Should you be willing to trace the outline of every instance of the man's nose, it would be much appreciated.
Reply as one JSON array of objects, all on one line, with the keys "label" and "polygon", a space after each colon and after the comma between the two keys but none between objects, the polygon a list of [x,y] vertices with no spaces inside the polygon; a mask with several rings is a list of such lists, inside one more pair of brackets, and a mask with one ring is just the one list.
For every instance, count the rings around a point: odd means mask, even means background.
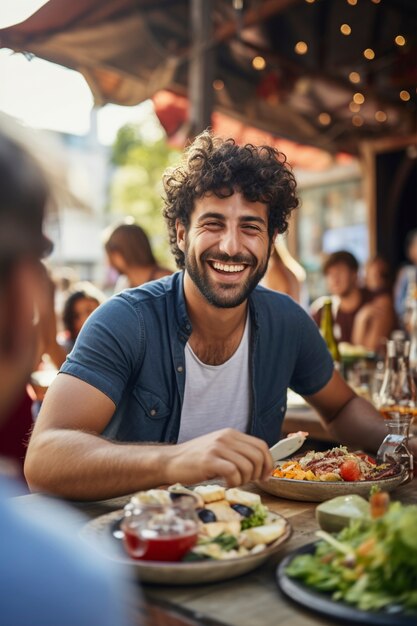
[{"label": "man's nose", "polygon": [[221,251],[231,256],[241,252],[241,238],[239,229],[230,227],[225,230],[222,234],[220,243],[220,247]]}]

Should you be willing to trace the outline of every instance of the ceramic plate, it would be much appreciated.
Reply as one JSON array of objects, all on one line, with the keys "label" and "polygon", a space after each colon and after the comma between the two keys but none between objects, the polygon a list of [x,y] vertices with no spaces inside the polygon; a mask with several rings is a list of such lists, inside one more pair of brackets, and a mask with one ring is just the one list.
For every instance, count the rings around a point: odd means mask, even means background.
[{"label": "ceramic plate", "polygon": [[[125,552],[122,542],[118,536],[118,523],[123,514],[123,510],[118,510],[94,519],[87,523],[81,531],[83,537],[101,547],[107,556],[122,563],[135,566],[138,576],[142,582],[155,583],[167,585],[188,585],[206,583],[224,580],[236,577],[251,571],[263,563],[272,555],[279,551],[282,544],[288,540],[292,532],[292,528],[287,520],[284,532],[280,537],[261,552],[229,560],[213,561],[215,560],[190,563],[182,563],[141,561],[130,558]],[[271,511],[272,515],[276,518],[283,517]],[[109,537],[113,539],[109,546]]]},{"label": "ceramic plate", "polygon": [[282,593],[294,602],[306,608],[350,625],[354,624],[376,626],[417,626],[417,613],[409,614],[393,609],[392,612],[386,611],[363,611],[343,602],[332,600],[330,595],[314,590],[295,578],[291,578],[284,572],[294,557],[300,554],[313,553],[315,549],[316,543],[311,543],[296,550],[282,560],[276,570],[277,583]]},{"label": "ceramic plate", "polygon": [[368,498],[372,487],[377,485],[382,490],[391,491],[400,485],[405,479],[407,473],[403,472],[399,474],[385,479],[365,481],[347,482],[327,482],[300,480],[272,477],[265,481],[259,481],[260,488],[272,495],[292,500],[302,501],[321,502],[334,497],[355,494]]}]

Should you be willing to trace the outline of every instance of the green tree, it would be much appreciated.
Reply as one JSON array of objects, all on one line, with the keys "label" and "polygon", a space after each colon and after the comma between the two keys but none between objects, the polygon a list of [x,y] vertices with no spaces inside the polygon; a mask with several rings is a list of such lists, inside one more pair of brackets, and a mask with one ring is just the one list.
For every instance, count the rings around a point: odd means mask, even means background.
[{"label": "green tree", "polygon": [[147,140],[142,124],[127,124],[120,128],[112,148],[111,161],[115,167],[110,185],[109,196],[109,212],[119,218],[123,216],[131,216],[145,229],[151,240],[154,251],[159,261],[174,267],[173,261],[169,248],[165,223],[162,214],[162,197],[163,193],[162,180],[162,174],[167,167],[174,164],[180,157],[180,153],[168,146],[165,136],[152,142]]}]

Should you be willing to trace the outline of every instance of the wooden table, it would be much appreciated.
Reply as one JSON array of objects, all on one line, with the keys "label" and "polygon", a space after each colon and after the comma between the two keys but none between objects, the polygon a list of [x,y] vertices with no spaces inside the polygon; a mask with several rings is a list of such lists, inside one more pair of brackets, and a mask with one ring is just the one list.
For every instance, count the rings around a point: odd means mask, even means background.
[{"label": "wooden table", "polygon": [[[283,547],[281,552],[252,572],[235,579],[206,585],[166,587],[154,585],[143,585],[143,590],[148,606],[143,609],[135,609],[135,618],[138,624],[150,626],[218,626],[224,624],[235,626],[306,626],[332,625],[333,622],[313,613],[308,612],[284,598],[280,593],[275,582],[275,570],[278,563],[285,555],[299,546],[315,540],[315,532],[318,528],[314,515],[315,503],[298,502],[276,498],[260,491],[256,485],[251,484],[244,487],[249,490],[261,494],[263,502],[271,509],[287,517],[293,528],[293,535]],[[122,507],[128,498],[118,498],[101,502],[71,503],[77,514],[74,524],[74,534],[86,522],[85,517],[92,518]],[[46,500],[53,504],[54,499],[34,494],[16,498],[16,502],[34,517],[43,506]],[[417,504],[417,477],[412,482],[398,488],[392,495],[392,499]]]}]

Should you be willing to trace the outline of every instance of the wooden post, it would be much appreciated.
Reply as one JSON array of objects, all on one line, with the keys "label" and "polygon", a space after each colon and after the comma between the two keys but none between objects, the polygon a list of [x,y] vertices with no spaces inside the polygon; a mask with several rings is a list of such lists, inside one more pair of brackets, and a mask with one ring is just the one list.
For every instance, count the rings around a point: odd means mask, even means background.
[{"label": "wooden post", "polygon": [[190,111],[189,115],[190,129],[189,133],[191,137],[196,135],[211,125],[211,116],[213,108],[213,97],[214,55],[212,44],[212,26],[211,13],[212,3],[206,0],[191,0],[191,12],[192,46],[189,70],[189,76],[188,93],[190,105]]}]

